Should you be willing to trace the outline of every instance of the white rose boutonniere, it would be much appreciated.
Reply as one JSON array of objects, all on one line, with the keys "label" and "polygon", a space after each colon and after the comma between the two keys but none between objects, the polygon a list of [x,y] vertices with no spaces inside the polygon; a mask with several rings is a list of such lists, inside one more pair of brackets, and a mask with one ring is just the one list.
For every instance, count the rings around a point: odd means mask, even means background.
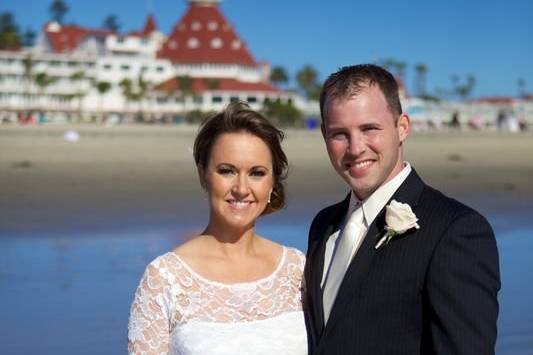
[{"label": "white rose boutonniere", "polygon": [[413,228],[419,229],[420,227],[417,223],[418,219],[412,210],[409,204],[399,202],[393,199],[390,204],[386,208],[386,212],[385,219],[386,223],[384,236],[379,240],[375,247],[376,250],[384,244],[388,244],[390,240],[396,236],[404,233]]}]

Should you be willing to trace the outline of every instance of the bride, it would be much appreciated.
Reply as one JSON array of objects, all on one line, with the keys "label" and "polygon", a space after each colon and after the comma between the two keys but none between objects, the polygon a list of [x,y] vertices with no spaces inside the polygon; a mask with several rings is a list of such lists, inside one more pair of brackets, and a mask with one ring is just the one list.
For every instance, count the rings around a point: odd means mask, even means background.
[{"label": "bride", "polygon": [[301,299],[304,256],[300,251],[280,245],[256,234],[254,226],[258,217],[276,211],[284,206],[285,195],[282,182],[286,175],[287,159],[280,145],[284,134],[275,128],[268,120],[242,103],[232,103],[224,111],[209,119],[202,125],[194,144],[194,156],[201,185],[206,192],[209,204],[209,222],[203,232],[175,249],[158,257],[148,265],[137,289],[131,309],[128,331],[128,349],[130,354],[265,354],[288,355],[307,354],[307,340]]}]

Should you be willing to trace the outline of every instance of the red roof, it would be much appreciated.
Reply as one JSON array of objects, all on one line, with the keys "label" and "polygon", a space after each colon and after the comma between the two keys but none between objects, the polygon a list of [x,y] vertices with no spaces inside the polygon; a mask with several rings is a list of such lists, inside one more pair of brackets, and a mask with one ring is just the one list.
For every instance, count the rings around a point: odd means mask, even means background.
[{"label": "red roof", "polygon": [[256,61],[236,32],[233,27],[226,19],[216,4],[208,5],[195,3],[191,3],[187,11],[181,19],[175,26],[172,32],[158,54],[159,58],[169,59],[172,63],[182,63],[186,64],[197,63],[236,64],[248,66],[257,66]]},{"label": "red roof", "polygon": [[148,35],[157,30],[157,26],[154,18],[153,15],[149,15],[146,20],[145,25],[142,31],[142,32],[145,36]]},{"label": "red roof", "polygon": [[[189,78],[192,80],[191,86],[192,92],[198,94],[207,91],[249,91],[272,92],[280,92],[280,90],[271,84],[262,82],[244,82],[231,78],[204,78],[197,77],[193,78]],[[180,80],[177,76],[168,80],[157,85],[153,90],[160,91],[167,91],[165,92],[179,91],[180,87]]]},{"label": "red roof", "polygon": [[152,32],[157,31],[157,25],[153,16],[153,15],[149,14],[147,18],[143,29],[141,30],[136,31],[132,31],[126,35],[132,36],[145,37],[149,36]]},{"label": "red roof", "polygon": [[475,103],[484,103],[491,104],[508,105],[513,103],[514,99],[515,98],[503,96],[490,96],[488,97],[484,97],[471,100],[470,101],[470,102]]},{"label": "red roof", "polygon": [[58,25],[58,31],[51,31],[47,23],[44,30],[47,39],[54,52],[61,52],[70,51],[76,49],[85,36],[106,36],[112,33],[110,30],[82,28],[76,25]]}]

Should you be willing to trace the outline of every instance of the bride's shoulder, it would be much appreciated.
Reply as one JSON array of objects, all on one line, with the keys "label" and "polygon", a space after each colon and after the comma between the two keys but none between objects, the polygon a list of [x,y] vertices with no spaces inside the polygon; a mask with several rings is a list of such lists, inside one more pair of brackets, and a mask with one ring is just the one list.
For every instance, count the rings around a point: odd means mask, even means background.
[{"label": "bride's shoulder", "polygon": [[197,248],[196,241],[193,240],[186,241],[186,242],[165,253],[154,258],[146,267],[145,274],[166,279],[167,278],[173,278],[178,274],[188,274],[186,266],[182,260],[182,257],[191,255],[195,255],[195,251]]},{"label": "bride's shoulder", "polygon": [[290,263],[295,263],[300,267],[298,268],[303,269],[305,264],[305,254],[301,251],[298,249],[293,247],[283,246],[283,247],[286,251],[287,257],[287,261]]}]

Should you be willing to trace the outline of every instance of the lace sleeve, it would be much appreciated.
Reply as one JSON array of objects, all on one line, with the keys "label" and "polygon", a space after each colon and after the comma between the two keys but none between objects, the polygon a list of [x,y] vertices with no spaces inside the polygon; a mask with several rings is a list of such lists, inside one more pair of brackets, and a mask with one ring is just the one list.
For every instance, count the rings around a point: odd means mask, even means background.
[{"label": "lace sleeve", "polygon": [[296,262],[298,272],[300,277],[299,289],[300,293],[299,296],[302,303],[303,308],[305,309],[307,308],[304,301],[306,299],[305,295],[306,293],[306,288],[305,279],[303,276],[305,267],[306,259],[305,254],[304,254],[299,250],[295,248],[292,249],[294,250],[297,260],[297,264]]},{"label": "lace sleeve", "polygon": [[165,276],[164,268],[160,264],[160,260],[157,259],[148,265],[137,289],[135,295],[134,300],[131,306],[128,330],[128,354],[135,354],[150,355],[155,354],[168,354],[170,319],[169,313],[168,291],[170,287],[169,282]]}]

